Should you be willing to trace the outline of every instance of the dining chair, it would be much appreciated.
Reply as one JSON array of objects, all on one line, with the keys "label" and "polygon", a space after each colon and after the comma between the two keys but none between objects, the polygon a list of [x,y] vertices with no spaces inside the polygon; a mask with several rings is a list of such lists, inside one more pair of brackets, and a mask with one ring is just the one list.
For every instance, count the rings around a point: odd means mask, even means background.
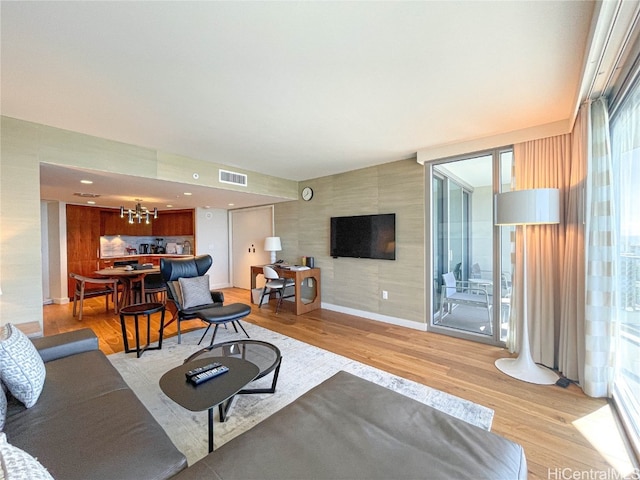
[{"label": "dining chair", "polygon": [[151,302],[155,302],[166,303],[167,291],[167,285],[163,278],[161,273],[154,273],[143,276],[145,277],[141,280],[144,282],[145,295],[145,299],[141,299],[141,286],[139,281],[134,286],[134,295],[136,303]]},{"label": "dining chair", "polygon": [[276,308],[276,313],[278,313],[281,304],[284,298],[295,296],[295,292],[294,294],[285,295],[285,291],[287,287],[291,287],[295,285],[294,279],[286,279],[280,277],[274,268],[267,266],[263,266],[263,273],[267,281],[263,289],[258,308],[261,308],[265,296],[269,296],[275,291],[278,297],[278,302]]},{"label": "dining chair", "polygon": [[79,302],[79,313],[78,320],[82,320],[84,299],[97,297],[101,296],[105,296],[105,301],[106,311],[109,311],[109,297],[113,298],[114,308],[114,314],[118,313],[118,278],[98,278],[88,277],[70,272],[69,276],[75,280],[75,286],[73,300],[73,316],[76,316],[78,300]]}]

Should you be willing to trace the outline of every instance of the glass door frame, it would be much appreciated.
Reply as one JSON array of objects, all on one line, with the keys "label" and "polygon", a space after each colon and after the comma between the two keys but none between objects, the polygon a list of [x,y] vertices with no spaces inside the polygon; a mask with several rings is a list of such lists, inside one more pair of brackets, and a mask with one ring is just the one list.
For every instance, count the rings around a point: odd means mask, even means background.
[{"label": "glass door frame", "polygon": [[[512,146],[507,146],[486,151],[438,160],[425,164],[425,211],[429,218],[425,222],[425,251],[426,317],[427,331],[494,345],[505,347],[505,341],[500,339],[501,325],[501,304],[500,295],[493,295],[493,305],[492,312],[493,326],[491,335],[470,332],[434,324],[438,312],[434,312],[434,307],[439,300],[437,296],[438,287],[435,283],[438,279],[434,277],[434,253],[436,246],[433,238],[434,230],[434,216],[438,207],[433,201],[433,180],[442,176],[433,170],[436,166],[490,155],[492,159],[492,195],[499,193],[501,188],[501,155],[505,152],[512,151]],[[501,257],[501,226],[492,225],[493,239],[492,245],[493,259],[492,266],[493,270],[492,277],[493,284],[500,292],[502,266]],[[472,199],[468,198],[469,206]],[[446,186],[446,181],[440,184]],[[442,243],[442,238],[436,240]],[[442,210],[445,206],[439,205]]]}]

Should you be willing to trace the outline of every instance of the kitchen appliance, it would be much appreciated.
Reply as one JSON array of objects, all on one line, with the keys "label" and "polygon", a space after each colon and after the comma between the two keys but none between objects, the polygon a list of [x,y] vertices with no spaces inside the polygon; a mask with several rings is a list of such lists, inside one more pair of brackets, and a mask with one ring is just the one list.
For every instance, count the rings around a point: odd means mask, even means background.
[{"label": "kitchen appliance", "polygon": [[183,244],[183,254],[186,255],[191,255],[192,253],[192,248],[191,243],[187,240],[185,240]]},{"label": "kitchen appliance", "polygon": [[176,254],[177,252],[177,244],[174,242],[167,242],[166,247],[166,253],[169,254]]},{"label": "kitchen appliance", "polygon": [[162,244],[164,240],[163,238],[156,238],[156,252],[154,253],[160,254],[164,254],[166,250],[165,251],[165,247]]},{"label": "kitchen appliance", "polygon": [[139,245],[139,250],[140,254],[149,254],[150,252],[150,245],[146,243],[143,243]]}]

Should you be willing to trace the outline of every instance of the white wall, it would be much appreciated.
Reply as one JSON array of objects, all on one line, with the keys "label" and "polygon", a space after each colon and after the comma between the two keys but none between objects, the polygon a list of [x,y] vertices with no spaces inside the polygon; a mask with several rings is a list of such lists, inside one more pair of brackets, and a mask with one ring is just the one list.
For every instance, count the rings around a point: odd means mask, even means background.
[{"label": "white wall", "polygon": [[228,216],[226,210],[218,209],[210,209],[196,208],[196,227],[195,236],[196,250],[195,255],[201,255],[208,254],[212,256],[213,260],[213,264],[208,273],[210,277],[210,285],[212,289],[216,289],[230,287],[229,260],[229,239]]}]

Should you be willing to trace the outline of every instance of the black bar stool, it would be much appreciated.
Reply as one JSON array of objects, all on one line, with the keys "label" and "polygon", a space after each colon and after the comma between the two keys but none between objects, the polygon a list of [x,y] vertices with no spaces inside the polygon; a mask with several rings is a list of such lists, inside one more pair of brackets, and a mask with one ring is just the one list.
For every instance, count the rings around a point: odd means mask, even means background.
[{"label": "black bar stool", "polygon": [[[147,350],[160,350],[162,346],[165,312],[165,305],[161,303],[143,303],[126,306],[120,309],[120,316],[124,345],[124,350],[126,354],[135,351],[129,348],[125,323],[125,317],[134,317],[136,346],[135,352],[138,358]],[[150,346],[150,315],[162,311],[159,334],[159,340],[157,345],[153,347]],[[147,343],[144,347],[140,348],[139,331],[139,322],[138,317],[145,314],[147,318]]]}]

